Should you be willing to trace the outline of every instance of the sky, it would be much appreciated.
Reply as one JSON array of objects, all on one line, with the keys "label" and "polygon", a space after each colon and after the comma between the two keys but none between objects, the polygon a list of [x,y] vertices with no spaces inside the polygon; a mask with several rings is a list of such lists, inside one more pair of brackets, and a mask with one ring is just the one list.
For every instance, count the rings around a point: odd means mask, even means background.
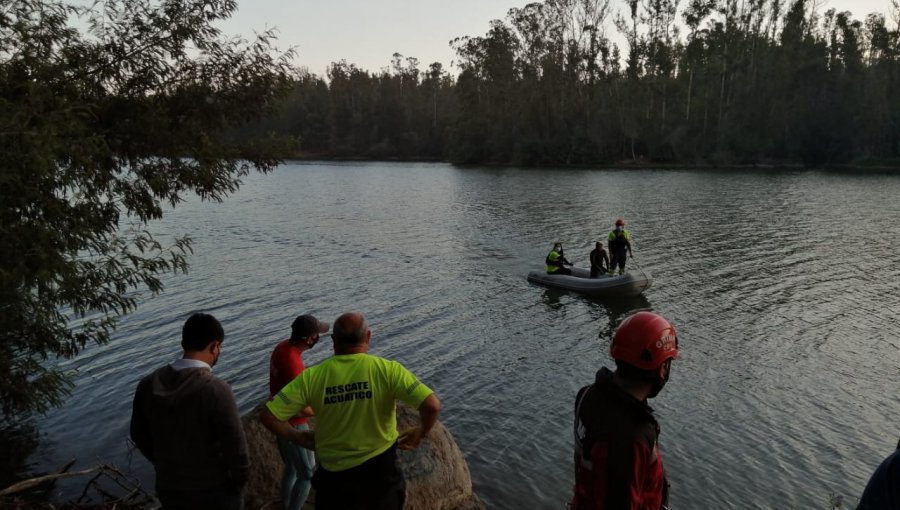
[{"label": "sky", "polygon": [[[233,17],[220,25],[225,33],[250,38],[256,33],[273,28],[277,28],[279,49],[294,47],[297,53],[296,63],[313,73],[323,77],[329,64],[343,59],[373,73],[389,65],[394,52],[419,59],[419,69],[425,70],[432,62],[441,62],[445,69],[455,74],[455,54],[448,42],[457,37],[485,35],[492,19],[504,19],[509,9],[522,7],[535,0],[238,0],[238,10]],[[872,12],[889,13],[891,0],[818,0],[820,13],[830,8],[851,11],[857,20]],[[626,0],[611,0],[613,11],[622,11]],[[615,32],[610,24],[609,31]]]}]

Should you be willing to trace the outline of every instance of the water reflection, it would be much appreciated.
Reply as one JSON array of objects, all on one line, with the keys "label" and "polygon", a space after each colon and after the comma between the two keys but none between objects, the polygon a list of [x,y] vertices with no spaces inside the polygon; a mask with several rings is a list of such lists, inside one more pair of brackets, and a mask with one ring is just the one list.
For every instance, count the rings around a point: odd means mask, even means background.
[{"label": "water reflection", "polygon": [[604,297],[585,295],[576,292],[550,287],[546,287],[541,294],[541,302],[549,308],[558,309],[564,305],[562,298],[575,296],[593,304],[606,313],[598,314],[597,319],[605,317],[605,321],[598,335],[602,339],[609,339],[617,326],[626,316],[638,311],[647,310],[652,310],[652,305],[646,296],[642,295],[630,297]]},{"label": "water reflection", "polygon": [[607,340],[611,339],[614,330],[625,317],[639,311],[648,310],[652,310],[652,306],[649,300],[643,295],[633,297],[617,298],[591,298],[592,301],[606,310],[608,319],[602,326],[597,336],[602,340]]}]

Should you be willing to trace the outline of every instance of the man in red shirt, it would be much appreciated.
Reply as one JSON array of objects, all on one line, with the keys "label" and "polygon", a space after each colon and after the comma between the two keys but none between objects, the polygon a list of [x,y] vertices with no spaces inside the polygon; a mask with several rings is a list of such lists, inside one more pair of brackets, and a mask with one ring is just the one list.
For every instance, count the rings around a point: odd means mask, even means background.
[{"label": "man in red shirt", "polygon": [[[292,324],[291,337],[278,343],[271,356],[269,385],[271,398],[301,373],[304,369],[302,353],[311,348],[318,342],[320,334],[328,331],[330,327],[329,323],[322,322],[312,315],[303,315],[296,318]],[[280,453],[285,465],[283,473],[281,490],[283,509],[288,510],[299,510],[305,502],[309,494],[315,461],[313,452],[289,441],[279,438],[277,442]],[[300,415],[290,418],[289,423],[298,430],[309,430],[306,417],[312,415],[311,409],[307,408]]]}]

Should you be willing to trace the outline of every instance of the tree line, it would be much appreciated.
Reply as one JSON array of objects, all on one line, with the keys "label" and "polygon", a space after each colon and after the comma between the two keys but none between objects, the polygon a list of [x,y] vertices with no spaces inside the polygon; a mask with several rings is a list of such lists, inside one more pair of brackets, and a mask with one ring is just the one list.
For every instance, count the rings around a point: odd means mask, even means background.
[{"label": "tree line", "polygon": [[279,113],[254,126],[255,132],[276,132],[295,140],[295,157],[442,160],[465,164],[486,163],[530,165],[607,164],[630,161],[726,164],[794,163],[815,165],[896,160],[900,152],[900,7],[895,0],[889,17],[875,12],[858,21],[850,12],[821,11],[815,0],[626,0],[613,7],[608,0],[546,0],[510,10],[505,20],[493,20],[486,35],[452,40],[460,73],[454,78],[437,62],[422,70],[417,59],[395,54],[390,66],[373,73],[341,60],[329,66],[325,78],[303,72]]}]

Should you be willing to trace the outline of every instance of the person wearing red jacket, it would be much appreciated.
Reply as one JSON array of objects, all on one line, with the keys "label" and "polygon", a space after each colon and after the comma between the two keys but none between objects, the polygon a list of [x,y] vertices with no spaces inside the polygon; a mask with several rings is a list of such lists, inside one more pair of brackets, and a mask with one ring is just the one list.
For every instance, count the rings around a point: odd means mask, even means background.
[{"label": "person wearing red jacket", "polygon": [[569,506],[573,510],[656,510],[668,508],[668,486],[658,445],[660,429],[647,400],[656,396],[668,380],[672,361],[678,357],[678,341],[674,327],[663,317],[652,312],[642,311],[625,318],[615,331],[609,352],[616,364],[615,373],[604,367],[597,372],[594,383],[580,389],[576,397],[574,428],[575,444],[574,455],[575,477],[574,494]]}]

